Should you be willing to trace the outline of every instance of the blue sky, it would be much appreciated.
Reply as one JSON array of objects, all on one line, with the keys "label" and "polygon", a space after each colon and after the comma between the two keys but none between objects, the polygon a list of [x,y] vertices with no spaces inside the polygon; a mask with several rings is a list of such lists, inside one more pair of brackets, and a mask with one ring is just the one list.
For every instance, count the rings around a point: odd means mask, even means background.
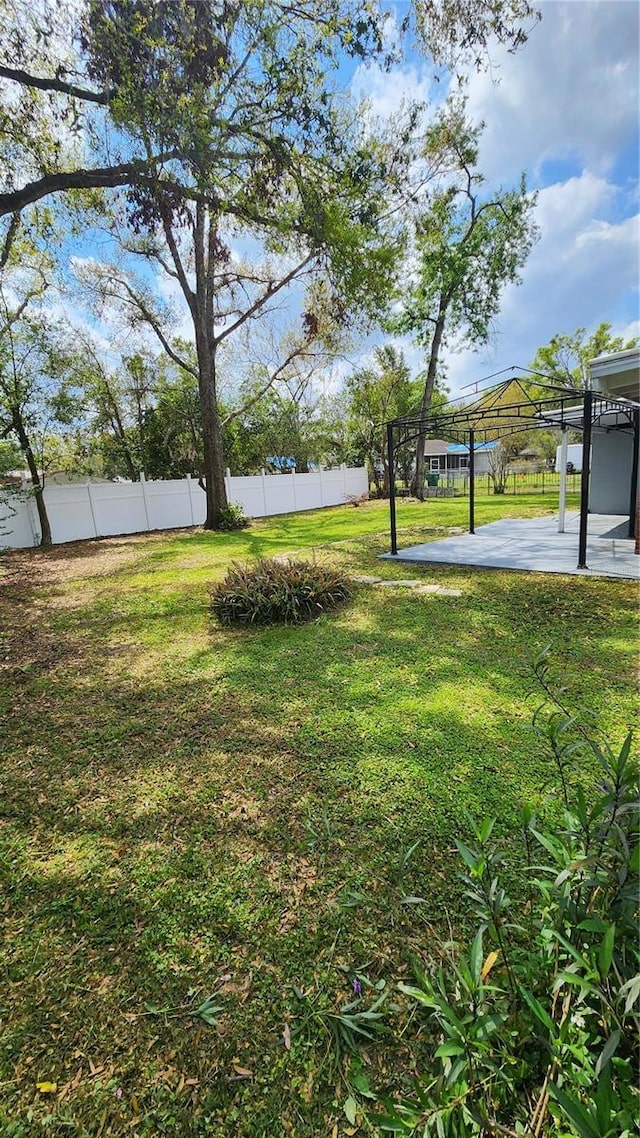
[{"label": "blue sky", "polygon": [[[538,347],[557,333],[569,333],[581,326],[591,329],[606,320],[624,336],[639,334],[638,77],[640,6],[633,0],[542,0],[542,20],[532,29],[527,45],[514,56],[497,46],[490,51],[490,67],[484,72],[467,74],[468,109],[473,120],[486,122],[480,149],[480,166],[490,186],[515,184],[524,170],[529,187],[538,191],[537,220],[542,235],[522,274],[522,285],[507,288],[490,346],[479,352],[448,353],[448,382],[453,393],[479,377],[511,364],[528,365]],[[350,81],[353,91],[370,99],[375,113],[392,114],[403,98],[429,101],[446,96],[447,84],[433,84],[433,67],[411,50],[391,76],[376,68],[358,68]],[[405,340],[406,356],[416,372],[423,365],[420,353]],[[392,5],[399,20],[406,11],[406,4]]]},{"label": "blue sky", "polygon": [[[486,71],[467,73],[468,112],[474,121],[486,123],[480,147],[480,167],[487,179],[487,188],[515,186],[524,171],[530,188],[538,191],[537,220],[541,236],[523,271],[521,287],[508,286],[489,346],[478,351],[445,352],[449,387],[453,395],[479,378],[514,364],[527,367],[538,348],[557,333],[570,333],[581,326],[591,330],[604,320],[626,337],[640,333],[638,301],[639,263],[638,141],[639,82],[638,77],[640,5],[633,0],[541,0],[542,20],[532,27],[527,45],[514,56],[494,44]],[[390,72],[345,62],[337,77],[338,85],[357,98],[368,98],[373,114],[384,117],[396,113],[403,101],[419,100],[435,107],[447,97],[447,77],[435,82],[433,65],[409,46],[403,61]],[[326,385],[334,391],[352,368],[367,361],[373,346],[384,338],[377,333],[337,362]],[[155,279],[164,298],[176,304],[177,332],[191,339],[193,332],[184,301],[171,278]],[[97,241],[93,232],[83,248],[74,250],[82,256],[109,257],[109,240]],[[425,366],[422,352],[406,338],[398,340],[415,375]],[[387,3],[398,25],[407,11],[406,3]],[[252,242],[242,237],[237,244],[245,256],[252,250]],[[300,301],[292,296],[292,317]]]}]

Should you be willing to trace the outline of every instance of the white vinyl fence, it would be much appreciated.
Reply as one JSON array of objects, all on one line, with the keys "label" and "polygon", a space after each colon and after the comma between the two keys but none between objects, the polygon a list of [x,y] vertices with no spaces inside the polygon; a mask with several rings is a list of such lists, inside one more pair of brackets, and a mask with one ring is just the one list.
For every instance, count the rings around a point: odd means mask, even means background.
[{"label": "white vinyl fence", "polygon": [[[45,488],[44,496],[55,544],[84,539],[201,525],[205,518],[205,495],[195,479],[188,477],[182,480],[117,483],[51,484]],[[255,517],[296,512],[344,503],[349,496],[365,494],[368,490],[368,478],[365,468],[341,468],[304,474],[295,473],[241,477],[232,476],[227,472],[226,481],[228,501],[240,504],[248,516]],[[39,544],[40,530],[35,503],[31,494],[24,491],[11,495],[9,509],[0,502],[0,547],[25,548]]]}]

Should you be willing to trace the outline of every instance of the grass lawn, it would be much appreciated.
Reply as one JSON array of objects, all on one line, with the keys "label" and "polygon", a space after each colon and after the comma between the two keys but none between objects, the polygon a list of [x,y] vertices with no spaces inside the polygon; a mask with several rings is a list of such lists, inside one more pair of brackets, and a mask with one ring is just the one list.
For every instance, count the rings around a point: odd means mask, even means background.
[{"label": "grass lawn", "polygon": [[[387,546],[386,504],[369,505],[263,520],[239,535],[176,532],[6,554],[0,559],[1,671],[0,865],[3,948],[0,993],[0,1134],[20,1138],[43,1135],[224,1136],[231,1138],[326,1138],[372,1132],[361,1113],[353,1126],[343,1113],[348,1065],[334,1043],[332,1015],[352,997],[354,976],[392,987],[409,973],[411,955],[434,957],[441,942],[465,926],[453,837],[466,833],[465,812],[496,814],[504,834],[515,826],[522,802],[539,800],[551,768],[532,729],[532,657],[550,643],[555,674],[569,687],[568,700],[597,710],[602,729],[619,740],[635,717],[635,588],[631,582],[391,564],[375,559]],[[223,632],[208,617],[208,590],[231,560],[303,550],[355,573],[418,577],[462,590],[460,597],[360,586],[350,607],[303,627]],[[362,1060],[373,1085],[393,1085],[419,1061],[419,1048],[401,1013],[388,1015],[393,1034],[364,1050]],[[465,500],[399,503],[400,545],[443,536],[449,527],[465,525]],[[554,510],[555,494],[524,499],[485,497],[477,503],[477,522]],[[213,1025],[191,1013],[214,994]],[[422,904],[402,903],[409,894],[425,898]]]}]

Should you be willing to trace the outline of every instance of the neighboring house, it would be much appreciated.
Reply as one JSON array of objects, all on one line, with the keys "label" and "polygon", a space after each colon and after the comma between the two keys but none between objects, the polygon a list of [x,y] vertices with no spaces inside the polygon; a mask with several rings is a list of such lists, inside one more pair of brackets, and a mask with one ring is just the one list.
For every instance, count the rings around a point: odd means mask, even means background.
[{"label": "neighboring house", "polygon": [[286,473],[296,469],[296,461],[293,457],[287,456],[267,456],[265,461],[268,473]]},{"label": "neighboring house", "polygon": [[[468,474],[469,462],[469,447],[464,444],[428,439],[425,443],[425,473],[456,474]],[[475,474],[483,474],[489,471],[489,460],[490,452],[498,446],[497,442],[478,443],[474,448]]]}]

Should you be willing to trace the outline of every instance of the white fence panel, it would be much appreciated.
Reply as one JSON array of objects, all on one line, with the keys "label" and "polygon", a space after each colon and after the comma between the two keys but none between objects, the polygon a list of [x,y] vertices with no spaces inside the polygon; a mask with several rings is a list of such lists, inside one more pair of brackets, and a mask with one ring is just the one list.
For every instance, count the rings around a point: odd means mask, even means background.
[{"label": "white fence panel", "polygon": [[37,544],[40,539],[40,530],[37,520],[35,506],[24,493],[17,492],[7,495],[7,505],[0,505],[0,549],[6,546],[16,548],[28,548]]},{"label": "white fence panel", "polygon": [[[204,522],[206,511],[205,493],[193,477],[182,480],[152,481],[141,480],[137,483],[94,483],[47,486],[44,496],[55,544],[84,539],[200,525]],[[247,516],[258,517],[295,512],[345,503],[347,496],[363,494],[368,490],[367,470],[342,467],[336,470],[240,477],[226,476],[228,500],[241,504]],[[25,548],[38,544],[40,534],[34,502],[30,496],[16,492],[11,499],[15,514],[5,510],[5,519],[0,514],[0,547]]]},{"label": "white fence panel", "polygon": [[[91,488],[98,537],[130,533],[143,532],[149,529],[141,483],[96,483]],[[47,496],[45,491],[45,501]]]},{"label": "white fence panel", "polygon": [[297,510],[303,510],[318,508],[322,504],[320,491],[322,474],[316,472],[304,475],[296,475],[296,494]]},{"label": "white fence panel", "polygon": [[[168,480],[159,482],[145,482],[141,484],[146,501],[149,529],[176,528],[193,525],[189,499],[189,487],[186,480]],[[195,489],[200,490],[196,482]]]},{"label": "white fence panel", "polygon": [[232,477],[227,477],[227,494],[230,501],[242,506],[248,517],[261,517],[272,511],[268,510],[268,484],[270,479],[265,476]]},{"label": "white fence panel", "polygon": [[45,489],[45,502],[52,532],[56,544],[98,536],[95,524],[87,485],[74,484],[69,486],[55,485]]}]

